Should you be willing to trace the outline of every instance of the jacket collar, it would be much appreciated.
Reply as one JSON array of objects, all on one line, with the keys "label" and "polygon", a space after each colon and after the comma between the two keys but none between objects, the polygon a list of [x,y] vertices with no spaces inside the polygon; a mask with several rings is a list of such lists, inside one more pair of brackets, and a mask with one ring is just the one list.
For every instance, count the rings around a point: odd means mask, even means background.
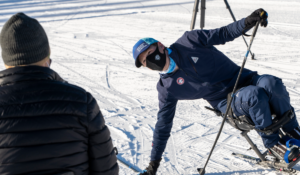
[{"label": "jacket collar", "polygon": [[21,66],[23,67],[19,67],[11,68],[7,69],[0,72],[0,86],[2,86],[14,83],[25,81],[32,81],[49,80],[65,82],[56,72],[49,68],[37,66]]},{"label": "jacket collar", "polygon": [[[171,57],[174,61],[179,68],[179,64],[178,57],[176,51],[176,49],[172,47],[172,46],[171,44],[170,48],[167,48],[169,57]],[[170,77],[176,73],[178,71],[180,70],[178,70],[175,72],[164,74],[160,74],[160,77],[164,79]]]}]

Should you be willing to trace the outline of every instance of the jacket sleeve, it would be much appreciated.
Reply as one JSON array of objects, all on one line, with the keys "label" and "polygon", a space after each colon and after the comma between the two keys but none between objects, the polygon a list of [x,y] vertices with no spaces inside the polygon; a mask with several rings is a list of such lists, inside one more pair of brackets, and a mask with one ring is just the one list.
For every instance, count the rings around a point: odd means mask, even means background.
[{"label": "jacket sleeve", "polygon": [[163,94],[159,93],[159,105],[158,120],[155,126],[155,129],[153,137],[153,145],[151,153],[151,161],[160,159],[165,149],[167,142],[168,138],[169,138],[173,123],[173,119],[175,114],[177,102],[178,100],[173,98],[171,95],[166,92],[167,93]]},{"label": "jacket sleeve", "polygon": [[176,41],[176,43],[183,45],[187,47],[193,48],[193,45],[197,45],[201,47],[206,47],[216,45],[224,44],[227,42],[232,41],[236,38],[242,35],[243,30],[245,27],[245,18],[243,18],[243,19],[220,28],[209,30],[197,30],[189,31],[185,32],[183,36]]},{"label": "jacket sleeve", "polygon": [[88,142],[89,164],[89,175],[117,175],[119,170],[117,162],[117,158],[115,152],[113,148],[112,140],[110,136],[110,132],[108,128],[105,124],[105,122],[96,100],[92,96],[89,92],[87,95],[88,103],[87,107],[88,117]]}]

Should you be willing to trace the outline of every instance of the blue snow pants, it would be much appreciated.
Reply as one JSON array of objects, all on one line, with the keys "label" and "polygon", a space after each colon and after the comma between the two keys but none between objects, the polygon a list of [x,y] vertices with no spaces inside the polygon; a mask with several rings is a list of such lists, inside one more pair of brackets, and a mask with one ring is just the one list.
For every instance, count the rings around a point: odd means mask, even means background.
[{"label": "blue snow pants", "polygon": [[[253,77],[250,85],[242,88],[235,93],[231,106],[234,113],[238,116],[245,115],[251,118],[255,125],[256,129],[264,129],[272,124],[272,112],[278,116],[283,116],[284,113],[292,108],[294,110],[290,103],[290,99],[289,94],[286,89],[281,79],[271,75],[258,75]],[[262,138],[264,144],[266,148],[272,147],[280,140],[278,131],[270,135],[268,135],[259,132],[259,134]],[[294,128],[298,127],[298,123],[295,116],[290,122],[283,126],[283,131],[286,132],[292,131]]]}]

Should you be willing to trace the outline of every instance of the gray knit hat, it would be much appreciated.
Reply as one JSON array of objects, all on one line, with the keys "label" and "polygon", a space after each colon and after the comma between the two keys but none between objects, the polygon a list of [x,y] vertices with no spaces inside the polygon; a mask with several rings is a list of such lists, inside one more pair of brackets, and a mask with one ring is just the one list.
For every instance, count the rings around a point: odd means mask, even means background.
[{"label": "gray knit hat", "polygon": [[29,17],[23,13],[17,13],[10,18],[5,24],[2,29],[0,36],[0,43],[2,50],[2,57],[5,64],[9,66],[27,65],[30,64],[35,63],[42,60],[47,57],[50,53],[50,49],[48,39],[46,34],[43,28],[37,20]]}]

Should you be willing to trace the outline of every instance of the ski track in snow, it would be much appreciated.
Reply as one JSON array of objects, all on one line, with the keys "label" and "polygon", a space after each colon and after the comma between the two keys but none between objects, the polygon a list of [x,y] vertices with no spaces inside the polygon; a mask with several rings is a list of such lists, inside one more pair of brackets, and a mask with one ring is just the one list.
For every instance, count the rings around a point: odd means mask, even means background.
[{"label": "ski track in snow", "polygon": [[[150,71],[146,68],[136,69],[132,57],[132,47],[139,38],[152,37],[157,39],[167,46],[176,41],[185,31],[189,30],[194,1],[188,0],[143,1],[127,0],[103,0],[97,1],[61,0],[29,1],[16,0],[12,2],[6,1],[0,1],[0,29],[11,15],[20,11],[38,19],[44,27],[50,40],[52,64],[51,68],[60,74],[62,78],[69,82],[85,89],[95,97],[99,105],[111,132],[113,141],[119,152],[118,158],[139,170],[143,170],[149,164],[154,129],[157,118],[158,104],[156,86],[159,76],[156,72]],[[256,61],[248,59],[245,67],[256,71],[260,74],[271,74],[281,78],[287,87],[298,119],[300,115],[300,33],[300,2],[293,0],[286,0],[284,4],[281,0],[268,1],[250,0],[230,0],[230,5],[237,19],[247,17],[256,9],[261,7],[269,12],[269,24],[267,28],[259,28],[251,50],[255,55]],[[179,101],[173,124],[172,132],[163,155],[158,174],[199,174],[195,169],[203,167],[219,130],[222,119],[203,108],[209,105],[205,100]],[[263,168],[250,161],[231,156],[232,151],[257,157],[253,151],[246,151],[250,147],[238,131],[226,124],[206,169],[206,174],[215,175],[225,174],[236,175],[241,174],[254,175],[258,174],[271,175],[283,175],[272,170]],[[206,12],[205,29],[217,28],[231,23],[232,19],[222,0],[208,0]],[[247,49],[244,42],[240,37],[234,41],[216,47],[240,66]],[[252,131],[248,134],[261,151],[265,151],[263,144],[257,133]],[[120,164],[120,175],[136,173]],[[199,29],[199,12],[195,26]],[[294,167],[300,171],[300,164]],[[1,62],[0,69],[5,69]],[[249,44],[250,38],[246,38]]]}]

